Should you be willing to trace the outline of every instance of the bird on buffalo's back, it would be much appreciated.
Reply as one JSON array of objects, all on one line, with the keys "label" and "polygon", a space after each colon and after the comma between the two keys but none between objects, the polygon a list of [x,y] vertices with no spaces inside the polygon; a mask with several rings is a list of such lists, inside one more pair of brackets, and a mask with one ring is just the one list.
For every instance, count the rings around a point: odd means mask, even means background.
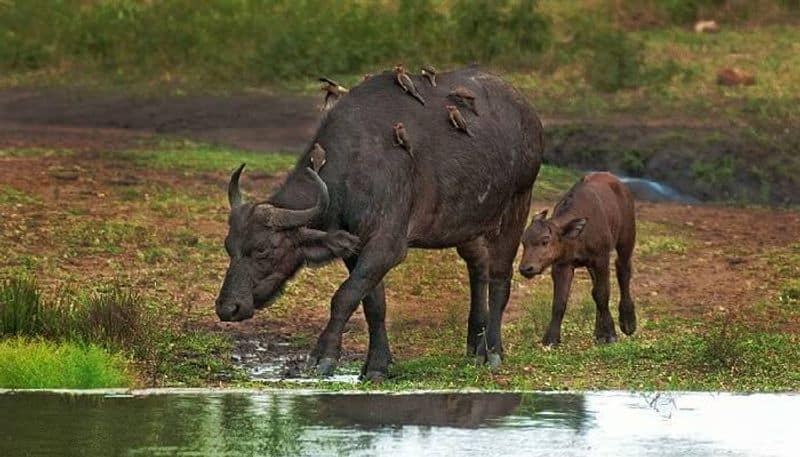
[{"label": "bird on buffalo's back", "polygon": [[403,90],[405,92],[409,94],[417,100],[423,105],[425,105],[425,101],[421,95],[403,66],[404,65],[399,64],[394,67],[395,79],[398,84]]},{"label": "bird on buffalo's back", "polygon": [[436,77],[437,71],[434,66],[428,65],[423,65],[421,68],[421,72],[423,76],[427,78],[430,83],[433,87],[437,87],[436,81]]},{"label": "bird on buffalo's back", "polygon": [[405,126],[401,121],[393,125],[394,130],[395,140],[394,145],[403,147],[409,154],[413,156],[412,146],[411,146]]},{"label": "bird on buffalo's back", "polygon": [[474,93],[470,90],[462,86],[459,86],[449,93],[448,97],[457,101],[470,108],[475,115],[479,115],[476,106],[476,97]]},{"label": "bird on buffalo's back", "polygon": [[310,159],[313,170],[318,173],[324,165],[327,159],[327,152],[319,143],[315,143],[313,148],[311,152]]},{"label": "bird on buffalo's back", "polygon": [[322,106],[321,111],[326,111],[330,109],[342,95],[348,92],[347,89],[331,79],[323,76],[319,78],[319,81],[326,83],[321,86],[320,90],[326,92],[325,98]]},{"label": "bird on buffalo's back", "polygon": [[471,137],[473,136],[468,127],[466,121],[461,113],[456,106],[452,105],[447,105],[446,108],[448,112],[450,121],[455,128],[465,133]]}]

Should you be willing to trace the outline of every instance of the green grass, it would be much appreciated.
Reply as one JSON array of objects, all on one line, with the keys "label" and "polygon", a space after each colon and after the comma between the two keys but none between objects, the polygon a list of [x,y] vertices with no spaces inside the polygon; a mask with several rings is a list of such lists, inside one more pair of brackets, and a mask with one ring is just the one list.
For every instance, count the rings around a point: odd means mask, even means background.
[{"label": "green grass", "polygon": [[98,347],[65,342],[59,343],[18,338],[0,340],[0,388],[73,388],[77,389],[115,387],[127,387],[132,385],[132,380],[126,370],[126,362],[118,356],[113,355]]},{"label": "green grass", "polygon": [[232,170],[241,163],[247,163],[249,170],[256,171],[270,175],[285,171],[293,166],[297,159],[297,155],[286,153],[266,153],[250,152],[229,148],[200,144],[189,141],[180,142],[163,142],[155,148],[131,151],[123,153],[115,153],[114,157],[134,164],[138,166],[166,170],[180,170],[184,172],[216,172]]},{"label": "green grass", "polygon": [[0,185],[0,205],[31,205],[40,203],[39,199],[13,187],[5,185]]},{"label": "green grass", "polygon": [[535,184],[533,193],[534,207],[540,200],[551,201],[557,200],[570,188],[577,182],[581,175],[580,173],[566,168],[547,165],[543,165],[541,168]]}]

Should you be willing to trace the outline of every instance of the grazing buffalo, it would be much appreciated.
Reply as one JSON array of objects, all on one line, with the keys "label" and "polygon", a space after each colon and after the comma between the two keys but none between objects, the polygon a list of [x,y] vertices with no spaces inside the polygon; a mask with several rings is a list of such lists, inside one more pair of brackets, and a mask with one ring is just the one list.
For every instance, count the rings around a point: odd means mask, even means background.
[{"label": "grazing buffalo", "polygon": [[[361,376],[375,381],[385,377],[391,357],[385,326],[384,275],[405,258],[408,248],[437,249],[455,247],[467,266],[471,290],[467,350],[481,361],[497,366],[502,356],[501,318],[508,300],[514,260],[528,214],[532,188],[542,161],[543,141],[541,121],[523,98],[500,79],[473,67],[438,75],[436,88],[416,76],[410,76],[427,103],[423,105],[400,89],[390,71],[367,79],[341,99],[324,118],[305,153],[277,191],[264,202],[243,202],[239,186],[241,167],[233,174],[229,186],[229,231],[224,244],[231,261],[216,303],[216,312],[222,321],[238,321],[252,317],[255,310],[265,307],[279,295],[283,285],[306,263],[319,263],[342,257],[350,273],[332,298],[330,319],[309,359],[319,374],[331,374],[339,357],[343,327],[361,302],[369,328],[369,351]],[[454,103],[448,96],[455,87],[465,87],[475,94],[480,117],[464,112],[472,137],[452,128],[445,106]],[[308,168],[313,144],[319,143],[326,152],[326,160],[318,175]],[[413,154],[397,145],[393,125],[403,123]]]},{"label": "grazing buffalo", "polygon": [[612,249],[617,251],[616,269],[620,292],[619,316],[621,330],[629,336],[636,330],[636,318],[634,304],[630,294],[631,258],[635,243],[635,217],[633,196],[626,186],[610,173],[601,172],[588,174],[572,187],[556,205],[552,217],[546,220],[547,210],[538,213],[523,235],[523,254],[519,269],[522,275],[529,278],[541,273],[550,265],[554,289],[551,321],[542,343],[550,346],[560,343],[561,324],[565,312],[575,267],[588,267],[593,283],[592,294],[597,309],[595,335],[598,342],[609,343],[616,341],[614,322],[609,310],[610,274],[610,258]]}]

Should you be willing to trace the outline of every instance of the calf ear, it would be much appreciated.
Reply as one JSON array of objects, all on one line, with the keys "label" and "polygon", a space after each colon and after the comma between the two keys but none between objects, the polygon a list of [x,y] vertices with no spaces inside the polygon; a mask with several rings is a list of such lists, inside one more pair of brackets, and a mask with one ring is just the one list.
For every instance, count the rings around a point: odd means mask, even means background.
[{"label": "calf ear", "polygon": [[300,231],[300,247],[307,262],[314,264],[319,264],[327,262],[337,258],[345,258],[357,253],[360,242],[358,237],[348,232],[340,230],[330,232],[301,228]]},{"label": "calf ear", "polygon": [[547,209],[544,210],[538,213],[534,216],[533,221],[544,221],[547,215],[548,211]]},{"label": "calf ear", "polygon": [[577,218],[572,220],[563,227],[561,235],[565,238],[570,239],[575,239],[580,235],[584,228],[587,222],[587,218]]}]

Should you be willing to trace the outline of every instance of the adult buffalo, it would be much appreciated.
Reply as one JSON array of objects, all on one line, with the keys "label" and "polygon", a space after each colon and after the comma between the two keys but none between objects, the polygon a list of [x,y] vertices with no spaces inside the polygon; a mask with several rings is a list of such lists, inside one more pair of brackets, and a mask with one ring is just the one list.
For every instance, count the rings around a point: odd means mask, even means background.
[{"label": "adult buffalo", "polygon": [[[402,91],[389,71],[373,77],[349,91],[323,119],[311,144],[318,143],[327,151],[327,161],[318,176],[309,166],[310,145],[286,180],[266,202],[244,203],[238,184],[243,165],[233,173],[228,190],[230,204],[229,231],[224,243],[231,261],[216,303],[216,312],[222,321],[238,321],[253,317],[255,309],[266,307],[281,293],[283,285],[306,263],[319,263],[342,257],[350,273],[331,300],[331,317],[309,359],[320,375],[331,374],[339,357],[343,327],[361,301],[369,328],[369,350],[361,378],[380,380],[386,376],[391,357],[385,326],[386,306],[383,279],[386,273],[405,259],[408,248],[456,248],[468,267],[471,292],[466,351],[495,367],[502,357],[501,318],[508,300],[514,260],[528,214],[532,188],[542,161],[543,141],[541,121],[526,101],[501,79],[472,67],[438,75],[439,83],[435,88],[419,77],[411,77],[427,103],[423,105]],[[459,85],[473,92],[478,115],[462,108],[472,136],[452,127],[445,106],[455,103],[450,92]],[[396,145],[393,124],[404,123],[413,154]]]}]

